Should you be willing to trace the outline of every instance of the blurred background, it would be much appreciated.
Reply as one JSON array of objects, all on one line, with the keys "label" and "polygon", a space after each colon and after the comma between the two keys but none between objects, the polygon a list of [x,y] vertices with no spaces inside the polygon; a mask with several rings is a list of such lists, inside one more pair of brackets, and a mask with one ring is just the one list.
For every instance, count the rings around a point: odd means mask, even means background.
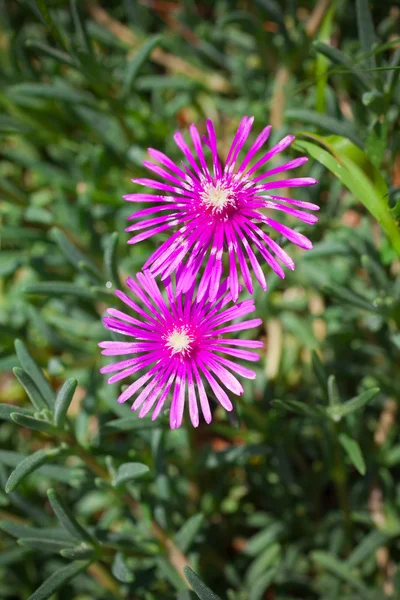
[{"label": "blurred background", "polygon": [[[1,239],[0,272],[0,597],[6,599],[146,599],[311,600],[400,598],[400,449],[398,420],[400,325],[400,146],[399,121],[400,6],[397,0],[127,0],[113,1],[1,0],[0,5],[0,197]],[[309,154],[310,160],[297,174],[318,178],[319,184],[288,195],[320,205],[319,223],[313,227],[287,221],[313,240],[314,250],[306,252],[287,246],[297,265],[282,281],[266,270],[268,293],[256,292],[257,315],[264,321],[256,335],[265,342],[255,381],[248,382],[233,414],[227,415],[215,403],[213,424],[193,430],[187,418],[182,429],[170,432],[166,414],[153,425],[116,403],[119,385],[109,386],[98,370],[104,363],[96,343],[107,338],[100,319],[108,305],[117,305],[112,290],[140,268],[164,235],[128,247],[125,220],[134,210],[120,197],[137,191],[130,178],[145,175],[141,164],[150,145],[181,161],[172,135],[179,128],[185,135],[192,121],[204,132],[206,117],[214,119],[221,157],[225,157],[237,125],[244,114],[256,116],[252,140],[267,123],[273,126],[269,145],[291,132],[298,138],[287,155]],[[188,576],[194,592],[181,571],[186,563],[196,572]]]}]

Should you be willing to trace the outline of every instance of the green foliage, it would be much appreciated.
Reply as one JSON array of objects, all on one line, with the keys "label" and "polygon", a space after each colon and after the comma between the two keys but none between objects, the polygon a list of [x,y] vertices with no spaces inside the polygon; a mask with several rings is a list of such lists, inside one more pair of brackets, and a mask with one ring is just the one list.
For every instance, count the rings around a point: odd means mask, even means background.
[{"label": "green foliage", "polygon": [[[33,1],[0,3],[0,138],[1,249],[0,264],[0,598],[32,599],[243,600],[378,600],[399,589],[400,489],[400,452],[398,419],[400,330],[400,182],[398,121],[400,109],[398,20],[395,3],[333,0],[324,13],[326,3],[307,0],[144,2]],[[213,117],[223,157],[243,114],[255,115],[254,135],[272,121],[271,144],[291,131],[298,135],[290,158],[303,151],[311,160],[297,172],[319,179],[319,186],[297,190],[293,197],[320,205],[319,224],[313,228],[286,220],[313,239],[314,249],[307,253],[289,248],[297,267],[282,281],[267,271],[268,293],[256,292],[257,314],[265,323],[258,333],[266,343],[254,381],[249,381],[229,416],[214,404],[212,425],[169,431],[167,414],[141,420],[116,399],[121,387],[108,385],[98,369],[105,364],[96,344],[106,337],[100,320],[107,306],[119,306],[113,293],[165,239],[162,234],[133,247],[126,245],[126,218],[135,210],[120,197],[135,190],[130,178],[142,176],[147,147],[154,147],[181,161],[172,137],[178,127],[187,136],[192,121],[204,132],[204,119]]]}]

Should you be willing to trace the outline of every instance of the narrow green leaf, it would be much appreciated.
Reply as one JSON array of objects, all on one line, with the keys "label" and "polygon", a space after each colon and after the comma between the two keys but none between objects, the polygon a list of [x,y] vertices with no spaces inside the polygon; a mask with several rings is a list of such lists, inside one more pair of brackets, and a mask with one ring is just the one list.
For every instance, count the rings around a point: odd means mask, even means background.
[{"label": "narrow green leaf", "polygon": [[347,434],[343,433],[339,435],[339,440],[341,444],[345,450],[353,465],[354,465],[361,475],[365,475],[366,467],[364,459],[359,445],[357,441],[351,438]]},{"label": "narrow green leaf", "polygon": [[48,27],[55,39],[59,42],[61,46],[65,49],[65,43],[62,35],[50,14],[46,4],[45,0],[34,0],[35,3],[40,12],[41,15],[44,22]]},{"label": "narrow green leaf", "polygon": [[45,433],[54,433],[55,429],[53,425],[46,421],[30,416],[18,413],[19,412],[13,412],[11,415],[11,419],[20,426],[28,428],[37,431]]},{"label": "narrow green leaf", "polygon": [[24,100],[28,95],[28,97],[63,101],[68,103],[77,104],[97,105],[95,98],[89,94],[78,90],[64,83],[62,84],[31,83],[25,82],[12,85],[7,88],[7,96],[18,103],[20,99]]},{"label": "narrow green leaf", "polygon": [[103,426],[104,433],[109,433],[121,431],[141,430],[150,429],[154,429],[163,427],[158,418],[155,422],[148,418],[139,419],[134,415],[128,415],[128,416],[119,418],[114,420],[110,421]]},{"label": "narrow green leaf", "polygon": [[51,239],[56,242],[62,252],[67,259],[75,268],[80,269],[81,262],[88,267],[95,278],[101,281],[103,278],[102,274],[95,265],[91,263],[90,259],[81,252],[67,237],[59,228],[51,228],[50,235]]},{"label": "narrow green leaf", "polygon": [[328,377],[323,364],[318,355],[316,351],[312,351],[312,362],[313,370],[320,386],[323,392],[325,397],[327,396],[327,383]]},{"label": "narrow green leaf", "polygon": [[298,401],[294,400],[287,400],[275,399],[270,403],[274,406],[299,414],[303,416],[309,416],[314,418],[323,416],[323,412],[320,407],[316,406],[312,406],[303,402]]},{"label": "narrow green leaf", "polygon": [[114,232],[107,238],[105,243],[104,250],[104,263],[106,271],[107,276],[113,285],[117,288],[121,287],[121,284],[118,272],[117,261],[117,253],[118,241],[119,237],[117,232]]},{"label": "narrow green leaf", "polygon": [[86,29],[86,25],[85,20],[80,13],[80,8],[78,0],[70,0],[71,11],[72,17],[75,29],[81,45],[86,51],[91,52],[91,45],[89,37]]},{"label": "narrow green leaf", "polygon": [[131,462],[122,464],[118,469],[115,477],[112,483],[114,487],[119,487],[134,479],[140,477],[145,474],[150,470],[148,466],[141,463]]},{"label": "narrow green leaf", "polygon": [[78,522],[70,510],[65,504],[56,490],[50,489],[47,493],[50,503],[61,525],[74,537],[79,540],[87,541],[91,545],[95,543],[91,536]]},{"label": "narrow green leaf", "polygon": [[261,600],[265,597],[265,593],[267,589],[273,581],[277,573],[277,567],[272,567],[266,571],[261,574],[252,586],[250,591],[249,600]]},{"label": "narrow green leaf", "polygon": [[184,570],[185,576],[189,583],[200,600],[221,600],[211,589],[207,587],[194,571],[189,567],[185,565]]},{"label": "narrow green leaf", "polygon": [[336,379],[334,375],[330,375],[328,378],[327,386],[328,392],[328,397],[330,405],[331,406],[335,406],[340,405],[341,402],[338,387],[336,381]]},{"label": "narrow green leaf", "polygon": [[356,0],[356,9],[358,33],[362,50],[368,55],[363,62],[369,68],[376,68],[376,63],[375,56],[371,52],[376,44],[376,40],[373,22],[371,12],[369,6],[369,0]]},{"label": "narrow green leaf", "polygon": [[376,387],[366,390],[357,396],[350,400],[346,402],[339,405],[331,406],[326,409],[329,416],[335,421],[339,421],[343,417],[355,411],[360,409],[374,398],[376,397],[380,390]]},{"label": "narrow green leaf", "polygon": [[5,489],[6,493],[9,493],[15,490],[22,481],[31,473],[60,454],[61,450],[59,447],[55,449],[42,449],[37,451],[31,455],[27,456],[25,459],[21,461],[10,475],[6,484]]},{"label": "narrow green leaf", "polygon": [[270,525],[250,538],[245,549],[245,553],[250,556],[255,556],[259,555],[262,551],[275,542],[280,537],[284,530],[282,523],[278,522],[272,522]]},{"label": "narrow green leaf", "polygon": [[0,555],[0,567],[1,567],[17,563],[21,564],[25,556],[31,552],[27,549],[16,546],[4,549],[3,549]]},{"label": "narrow green leaf", "polygon": [[52,596],[56,591],[66,585],[67,583],[81,572],[87,569],[91,562],[92,561],[74,561],[74,562],[58,570],[54,573],[30,596],[28,600],[46,600]]},{"label": "narrow green leaf", "polygon": [[256,582],[266,571],[268,569],[277,564],[279,560],[281,552],[281,547],[279,543],[274,543],[261,552],[251,564],[246,573],[246,580],[250,590]]},{"label": "narrow green leaf", "polygon": [[341,121],[332,117],[311,110],[303,109],[290,109],[285,112],[286,119],[290,121],[300,121],[308,124],[312,124],[325,131],[348,138],[361,148],[363,147],[363,142],[354,129],[353,124],[345,120]]},{"label": "narrow green leaf", "polygon": [[336,64],[345,66],[349,73],[349,75],[352,75],[354,80],[358,82],[365,90],[370,90],[370,85],[368,79],[361,71],[354,67],[354,62],[339,50],[321,41],[313,41],[313,45],[317,52],[321,53],[331,61]]},{"label": "narrow green leaf", "polygon": [[162,38],[160,35],[156,35],[149,38],[137,51],[135,55],[127,64],[124,85],[124,95],[126,96],[130,94],[135,80],[140,70],[149,57],[153,49],[158,45],[159,45]]},{"label": "narrow green leaf", "polygon": [[15,342],[15,349],[19,360],[23,369],[31,378],[40,392],[50,409],[54,404],[54,392],[45,376],[44,376],[43,372],[34,360],[21,340],[17,339]]},{"label": "narrow green leaf", "polygon": [[47,405],[35,384],[29,375],[20,368],[16,366],[13,370],[13,372],[16,377],[25,390],[34,407],[38,410],[40,410],[47,407]]},{"label": "narrow green leaf", "polygon": [[200,513],[189,518],[175,535],[175,540],[176,544],[180,547],[183,552],[187,552],[190,548],[196,537],[204,521],[204,515]]},{"label": "narrow green leaf", "polygon": [[54,409],[54,422],[57,427],[62,427],[64,424],[65,418],[72,399],[77,386],[77,380],[71,378],[65,381],[65,382],[58,392],[56,397]]},{"label": "narrow green leaf", "polygon": [[131,571],[126,564],[124,556],[121,552],[117,552],[114,558],[111,569],[112,573],[117,580],[123,583],[130,583],[134,581],[134,575]]},{"label": "narrow green leaf", "polygon": [[333,136],[326,138],[313,134],[309,135],[330,150],[328,151],[312,143],[301,140],[296,142],[296,148],[303,150],[330,170],[354,195],[369,211],[381,225],[396,252],[400,255],[400,231],[388,205],[388,192],[386,184],[378,170],[368,160],[367,156],[359,149],[344,138]]},{"label": "narrow green leaf", "polygon": [[83,543],[77,546],[70,548],[64,548],[60,550],[60,555],[71,560],[77,560],[92,559],[96,557],[96,552],[93,547],[89,547]]},{"label": "narrow green leaf", "polygon": [[347,565],[341,562],[331,555],[322,551],[314,551],[311,556],[313,561],[319,566],[327,570],[341,580],[351,585],[356,590],[362,594],[362,598],[365,599],[371,598],[368,588],[363,583],[359,577],[355,575]]},{"label": "narrow green leaf", "polygon": [[4,420],[8,421],[13,422],[11,415],[12,413],[16,413],[25,415],[29,416],[33,416],[33,411],[22,407],[6,404],[1,403],[0,406],[0,420]]},{"label": "narrow green leaf", "polygon": [[53,296],[62,296],[69,295],[88,300],[94,300],[94,296],[90,289],[76,284],[57,281],[44,281],[39,283],[27,285],[25,288],[25,293]]},{"label": "narrow green leaf", "polygon": [[65,64],[71,67],[76,67],[77,65],[76,61],[67,53],[51,47],[44,43],[39,40],[33,39],[28,39],[26,42],[26,46],[33,49],[38,51],[54,59],[61,64]]},{"label": "narrow green leaf", "polygon": [[366,298],[348,288],[337,285],[333,286],[325,286],[325,290],[327,294],[342,302],[346,303],[360,309],[375,313],[377,312],[377,308]]},{"label": "narrow green leaf", "polygon": [[362,538],[361,542],[357,545],[348,558],[346,562],[347,567],[353,568],[361,564],[366,560],[373,556],[373,555],[379,547],[386,545],[389,538],[389,536],[381,531],[377,530],[372,530],[369,534]]},{"label": "narrow green leaf", "polygon": [[66,533],[64,529],[52,527],[53,528],[38,528],[8,520],[0,520],[0,529],[12,536],[18,538],[31,538],[62,542],[65,547],[70,544],[75,544],[75,540]]},{"label": "narrow green leaf", "polygon": [[53,552],[58,554],[63,549],[66,547],[66,542],[63,540],[58,540],[44,539],[41,537],[27,537],[18,539],[18,544],[24,547],[29,548],[36,549],[40,550],[44,552]]}]

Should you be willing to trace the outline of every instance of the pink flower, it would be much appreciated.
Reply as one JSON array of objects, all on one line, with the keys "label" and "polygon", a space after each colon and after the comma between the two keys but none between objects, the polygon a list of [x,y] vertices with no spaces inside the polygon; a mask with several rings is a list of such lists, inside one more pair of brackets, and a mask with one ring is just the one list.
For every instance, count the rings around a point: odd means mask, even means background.
[{"label": "pink flower", "polygon": [[[319,210],[316,204],[268,194],[274,189],[315,185],[318,181],[309,177],[292,178],[266,182],[269,177],[302,166],[309,159],[300,157],[266,171],[256,176],[256,172],[274,156],[288,148],[294,139],[294,135],[288,135],[266,153],[251,167],[250,164],[269,137],[271,126],[263,129],[241,162],[237,158],[250,133],[254,118],[243,117],[235,136],[223,167],[218,156],[216,136],[212,121],[207,119],[207,135],[202,141],[195,125],[191,125],[190,132],[195,152],[195,156],[179,131],[173,138],[187,161],[178,166],[162,152],[149,148],[149,155],[160,164],[144,161],[144,165],[166,182],[145,178],[132,180],[138,184],[158,190],[160,194],[137,193],[124,196],[127,201],[153,203],[151,207],[138,211],[128,218],[135,222],[125,230],[139,232],[127,242],[133,244],[167,230],[178,228],[150,257],[143,266],[155,276],[160,275],[164,281],[181,265],[177,292],[184,292],[191,288],[203,263],[206,265],[199,284],[198,298],[202,300],[208,294],[210,301],[216,298],[223,271],[223,256],[227,251],[229,267],[229,285],[233,300],[237,300],[239,292],[238,270],[249,292],[253,294],[253,283],[248,261],[263,291],[268,287],[256,251],[280,278],[285,276],[281,264],[294,270],[294,261],[259,225],[265,225],[301,248],[308,249],[312,247],[311,241],[300,233],[261,213],[259,209],[269,209],[290,215],[308,224],[316,223],[317,218],[305,210]],[[207,167],[204,145],[212,152],[212,173]]]},{"label": "pink flower", "polygon": [[253,300],[246,300],[230,307],[231,294],[227,289],[227,280],[220,285],[214,302],[197,298],[192,287],[185,296],[177,296],[171,281],[167,281],[165,300],[150,272],[137,273],[137,281],[129,277],[126,282],[140,304],[118,289],[116,294],[136,316],[111,308],[103,322],[108,329],[133,338],[133,342],[107,341],[99,343],[105,356],[129,356],[121,361],[101,368],[101,373],[116,373],[109,378],[108,383],[120,381],[140,371],[145,372],[126,388],[118,398],[120,404],[136,396],[131,408],[139,411],[139,417],[143,417],[154,408],[152,416],[153,421],[159,415],[171,390],[170,426],[174,429],[181,425],[186,401],[192,423],[196,428],[199,423],[199,405],[206,422],[210,422],[212,418],[205,384],[208,384],[219,403],[229,412],[233,407],[225,388],[238,396],[243,393],[243,388],[234,373],[246,378],[255,379],[255,372],[234,362],[225,356],[254,361],[259,360],[259,355],[249,350],[263,347],[262,341],[222,338],[224,334],[253,328],[261,324],[260,318],[226,324],[230,321],[241,318],[256,309]]}]

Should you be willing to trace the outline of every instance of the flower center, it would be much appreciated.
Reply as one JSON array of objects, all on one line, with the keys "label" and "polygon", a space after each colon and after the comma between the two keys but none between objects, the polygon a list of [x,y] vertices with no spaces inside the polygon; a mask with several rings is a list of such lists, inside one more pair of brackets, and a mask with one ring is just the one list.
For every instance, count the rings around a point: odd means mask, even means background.
[{"label": "flower center", "polygon": [[192,348],[192,344],[194,340],[193,336],[189,334],[186,327],[181,327],[179,328],[175,328],[167,337],[166,344],[168,349],[171,351],[172,355],[179,353],[185,356]]},{"label": "flower center", "polygon": [[201,199],[203,204],[214,213],[220,213],[229,206],[231,206],[235,204],[234,194],[230,188],[225,186],[223,182],[219,181],[215,183],[207,183],[200,194]]}]

